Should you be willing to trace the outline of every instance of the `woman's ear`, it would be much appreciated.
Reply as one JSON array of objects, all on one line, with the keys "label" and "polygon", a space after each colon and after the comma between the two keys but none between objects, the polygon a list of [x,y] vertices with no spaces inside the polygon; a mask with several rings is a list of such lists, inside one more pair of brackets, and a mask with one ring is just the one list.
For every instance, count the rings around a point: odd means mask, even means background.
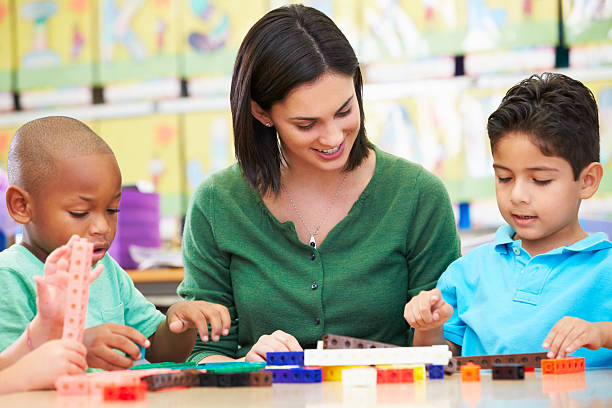
[{"label": "woman's ear", "polygon": [[594,195],[598,188],[601,180],[603,176],[603,170],[602,165],[598,162],[592,162],[586,167],[582,171],[580,175],[581,191],[581,199],[587,199]]},{"label": "woman's ear", "polygon": [[273,127],[273,122],[268,114],[258,103],[253,100],[251,100],[251,107],[252,115],[265,126],[269,127]]},{"label": "woman's ear", "polygon": [[6,203],[9,214],[18,224],[26,224],[30,222],[32,217],[32,204],[31,206],[32,199],[30,193],[15,185],[11,185],[6,192]]}]

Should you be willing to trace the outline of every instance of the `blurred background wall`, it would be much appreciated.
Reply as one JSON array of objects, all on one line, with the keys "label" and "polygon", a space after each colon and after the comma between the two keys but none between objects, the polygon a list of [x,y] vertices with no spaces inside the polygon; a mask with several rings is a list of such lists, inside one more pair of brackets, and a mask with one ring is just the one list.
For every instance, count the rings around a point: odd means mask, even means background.
[{"label": "blurred background wall", "polygon": [[[204,178],[234,162],[229,104],[229,84],[235,54],[247,29],[266,12],[288,2],[275,0],[0,0],[0,165],[5,166],[8,146],[15,130],[28,120],[52,114],[70,115],[86,122],[108,142],[117,155],[125,185],[138,185],[160,194],[162,238],[176,242],[180,236],[180,227],[191,193]],[[493,228],[502,222],[495,207],[492,164],[485,127],[487,117],[498,105],[507,88],[532,73],[555,70],[583,81],[594,92],[600,108],[601,160],[606,172],[598,195],[583,208],[586,218],[612,221],[612,0],[314,0],[304,2],[328,14],[342,28],[357,52],[365,78],[364,99],[368,137],[383,149],[421,164],[442,178],[456,206],[459,225],[465,228]]]}]

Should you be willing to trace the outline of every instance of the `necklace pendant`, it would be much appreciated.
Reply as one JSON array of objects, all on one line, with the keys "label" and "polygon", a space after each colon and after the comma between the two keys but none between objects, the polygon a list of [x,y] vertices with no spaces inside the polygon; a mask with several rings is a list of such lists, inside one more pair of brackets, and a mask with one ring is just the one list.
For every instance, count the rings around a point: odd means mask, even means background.
[{"label": "necklace pendant", "polygon": [[316,249],[316,242],[314,237],[315,236],[311,234],[311,235],[309,243],[310,246]]}]

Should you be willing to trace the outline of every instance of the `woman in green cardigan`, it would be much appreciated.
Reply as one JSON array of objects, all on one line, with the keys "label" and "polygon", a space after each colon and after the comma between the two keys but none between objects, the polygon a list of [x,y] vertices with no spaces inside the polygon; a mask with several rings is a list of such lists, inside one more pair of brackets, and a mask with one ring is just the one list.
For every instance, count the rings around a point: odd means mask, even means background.
[{"label": "woman in green cardigan", "polygon": [[443,270],[460,255],[459,242],[449,198],[441,182],[420,166],[377,149],[366,137],[362,99],[362,76],[355,53],[344,35],[328,17],[315,9],[297,4],[271,10],[251,28],[240,46],[234,69],[230,94],[235,148],[238,163],[211,176],[198,188],[190,204],[185,225],[183,247],[185,278],[178,291],[182,297],[220,303],[230,310],[231,326],[227,335],[210,343],[198,340],[189,361],[265,361],[266,352],[311,349],[326,332],[409,346],[413,338],[403,315],[405,305],[416,293],[433,288]]}]

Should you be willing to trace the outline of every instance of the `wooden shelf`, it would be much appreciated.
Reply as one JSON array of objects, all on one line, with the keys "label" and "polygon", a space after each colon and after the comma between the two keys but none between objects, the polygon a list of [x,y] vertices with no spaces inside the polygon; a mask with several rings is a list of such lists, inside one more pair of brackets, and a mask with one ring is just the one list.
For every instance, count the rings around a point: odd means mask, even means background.
[{"label": "wooden shelf", "polygon": [[150,282],[179,282],[183,280],[184,274],[184,268],[167,268],[165,269],[159,269],[137,270],[128,270],[126,271],[135,283]]}]

